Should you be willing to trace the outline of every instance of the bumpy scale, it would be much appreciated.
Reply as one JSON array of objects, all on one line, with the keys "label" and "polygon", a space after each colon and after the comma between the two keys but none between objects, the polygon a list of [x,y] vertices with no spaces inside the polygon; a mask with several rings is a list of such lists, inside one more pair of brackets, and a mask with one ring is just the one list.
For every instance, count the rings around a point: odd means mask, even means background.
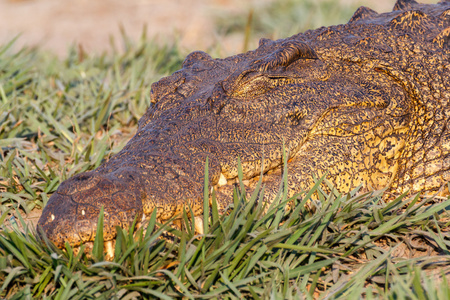
[{"label": "bumpy scale", "polygon": [[360,7],[347,24],[316,29],[277,41],[262,39],[256,50],[223,59],[212,59],[207,53],[195,52],[187,56],[182,69],[152,85],[152,104],[140,121],[138,131],[121,152],[93,171],[77,175],[62,183],[45,208],[38,224],[55,244],[61,248],[66,241],[75,246],[94,241],[99,210],[104,205],[104,240],[114,240],[115,226],[128,227],[136,216],[139,220],[157,210],[157,217],[161,222],[181,213],[186,204],[190,204],[196,217],[202,214],[202,194],[205,159],[209,158],[210,184],[216,186],[219,196],[218,207],[223,210],[231,199],[229,183],[237,178],[237,157],[241,157],[245,178],[249,183],[264,170],[267,202],[271,199],[279,186],[282,170],[282,142],[288,153],[289,195],[313,185],[312,175],[328,174],[328,178],[343,193],[361,184],[365,191],[387,188],[387,197],[405,192],[448,195],[448,190],[440,188],[450,180],[450,60],[450,1],[443,1],[434,5],[423,5],[411,0],[399,0],[391,13],[378,14],[367,7]]}]

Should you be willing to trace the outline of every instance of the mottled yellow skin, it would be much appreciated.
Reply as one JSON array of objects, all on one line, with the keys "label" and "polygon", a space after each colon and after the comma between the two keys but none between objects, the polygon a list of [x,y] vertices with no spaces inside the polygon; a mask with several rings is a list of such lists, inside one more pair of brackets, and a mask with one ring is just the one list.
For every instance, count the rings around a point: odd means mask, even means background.
[{"label": "mottled yellow skin", "polygon": [[348,24],[321,28],[278,41],[263,39],[256,50],[223,59],[213,59],[204,52],[193,52],[186,58],[182,69],[152,85],[152,104],[140,121],[138,131],[122,151],[94,171],[78,175],[64,182],[50,199],[39,222],[48,237],[61,247],[66,241],[75,246],[94,239],[98,212],[103,204],[105,211],[105,240],[115,238],[115,226],[128,227],[134,219],[149,216],[156,208],[158,220],[164,221],[180,213],[187,204],[191,204],[195,217],[202,214],[202,194],[205,160],[209,158],[210,184],[218,189],[218,205],[223,210],[232,199],[230,184],[237,176],[237,156],[241,159],[250,190],[263,165],[267,201],[271,201],[280,184],[282,169],[282,142],[288,152],[289,195],[313,185],[312,175],[327,175],[340,192],[346,193],[361,184],[364,191],[387,189],[387,198],[404,192],[447,195],[448,189],[441,189],[450,179],[450,91],[449,87],[450,63],[450,2],[444,1],[434,5],[424,5],[404,0],[396,3],[393,12],[380,15],[364,6],[357,10]]}]

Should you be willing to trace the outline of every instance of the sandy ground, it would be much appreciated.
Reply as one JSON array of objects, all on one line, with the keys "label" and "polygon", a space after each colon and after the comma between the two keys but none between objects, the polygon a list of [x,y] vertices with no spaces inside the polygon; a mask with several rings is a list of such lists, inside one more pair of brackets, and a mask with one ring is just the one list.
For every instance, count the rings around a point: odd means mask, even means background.
[{"label": "sandy ground", "polygon": [[[110,36],[119,36],[119,23],[130,37],[137,39],[142,32],[143,27],[147,26],[149,36],[156,36],[164,40],[175,35],[179,36],[181,46],[189,52],[196,50],[206,50],[213,45],[219,43],[224,49],[224,53],[231,54],[238,52],[241,47],[236,47],[236,42],[230,36],[228,41],[214,31],[213,21],[216,16],[231,11],[247,11],[251,8],[275,0],[125,0],[74,0],[70,1],[58,0],[0,0],[0,43],[4,44],[19,34],[22,34],[15,46],[30,45],[39,45],[43,48],[52,50],[62,57],[66,54],[68,46],[73,44],[81,45],[87,53],[100,52],[110,49]],[[350,2],[371,7],[379,12],[389,11],[393,7],[395,0],[339,0],[343,2]],[[243,41],[239,40],[240,46]]]}]

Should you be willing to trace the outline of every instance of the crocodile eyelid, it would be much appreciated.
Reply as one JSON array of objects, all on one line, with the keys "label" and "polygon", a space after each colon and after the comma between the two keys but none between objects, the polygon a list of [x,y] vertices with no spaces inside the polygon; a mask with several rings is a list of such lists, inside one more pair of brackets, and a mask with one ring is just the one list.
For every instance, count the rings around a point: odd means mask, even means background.
[{"label": "crocodile eyelid", "polygon": [[[255,60],[248,65],[246,70],[237,72],[224,81],[223,86],[224,90],[233,95],[242,93],[238,90],[244,85],[251,83],[253,79],[258,78],[265,74],[266,80],[277,79],[275,74],[267,74],[269,71],[274,70],[278,71],[283,70],[293,63],[299,60],[318,59],[318,57],[312,48],[304,42],[296,40],[289,40],[281,44],[279,48],[264,58]],[[290,76],[281,76],[285,78]]]},{"label": "crocodile eyelid", "polygon": [[318,59],[317,55],[309,45],[303,42],[295,40],[291,40],[283,43],[280,48],[273,53],[269,55],[265,61],[259,66],[259,70],[264,72],[273,68],[278,67],[285,67],[296,61],[300,59]]}]

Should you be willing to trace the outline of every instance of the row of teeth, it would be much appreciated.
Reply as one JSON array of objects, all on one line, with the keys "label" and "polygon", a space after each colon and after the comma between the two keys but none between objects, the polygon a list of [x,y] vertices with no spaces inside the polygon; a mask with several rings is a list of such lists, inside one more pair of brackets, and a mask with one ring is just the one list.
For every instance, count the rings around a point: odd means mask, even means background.
[{"label": "row of teeth", "polygon": [[[110,240],[103,243],[104,249],[105,252],[106,250],[106,254],[105,258],[108,260],[112,260],[114,257],[115,240]],[[84,245],[86,246],[85,251],[85,252],[89,254],[93,247],[94,242],[85,242]],[[73,248],[75,253],[79,253],[78,252],[80,249],[79,245],[78,247]]]},{"label": "row of teeth", "polygon": [[[55,220],[55,217],[52,213],[51,215],[51,219],[52,221]],[[85,210],[81,210],[83,211],[81,212],[84,217],[85,214]]]}]

